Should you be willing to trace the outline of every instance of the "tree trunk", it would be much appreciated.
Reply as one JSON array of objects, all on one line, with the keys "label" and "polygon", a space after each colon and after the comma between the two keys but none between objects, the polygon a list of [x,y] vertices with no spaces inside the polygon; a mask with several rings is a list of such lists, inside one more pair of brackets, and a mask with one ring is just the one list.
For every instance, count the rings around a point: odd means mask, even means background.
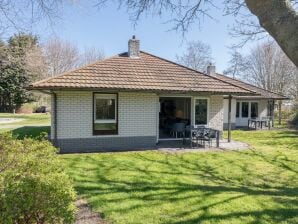
[{"label": "tree trunk", "polygon": [[298,14],[292,6],[289,0],[245,0],[247,6],[251,12],[258,17],[260,25],[276,40],[279,45],[296,66],[298,67]]}]

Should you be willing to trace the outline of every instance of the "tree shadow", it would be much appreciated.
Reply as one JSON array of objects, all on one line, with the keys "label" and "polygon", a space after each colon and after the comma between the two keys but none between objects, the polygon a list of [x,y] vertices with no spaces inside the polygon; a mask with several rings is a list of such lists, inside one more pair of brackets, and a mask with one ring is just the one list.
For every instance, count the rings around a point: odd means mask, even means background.
[{"label": "tree shadow", "polygon": [[34,138],[41,137],[39,136],[43,133],[47,133],[48,135],[50,132],[50,126],[22,126],[24,127],[17,128],[13,130],[12,131],[13,136],[14,136],[19,139],[24,139],[26,137]]},{"label": "tree shadow", "polygon": [[[274,223],[281,221],[291,221],[297,214],[297,194],[298,190],[297,186],[292,186],[270,183],[266,186],[261,184],[246,182],[235,177],[224,176],[220,169],[227,164],[232,168],[239,169],[239,175],[243,175],[244,179],[253,175],[247,164],[235,161],[226,157],[222,158],[215,154],[211,154],[205,159],[195,155],[197,159],[193,159],[191,155],[177,154],[177,155],[161,153],[160,152],[123,153],[121,157],[111,153],[94,156],[90,155],[72,156],[67,160],[69,173],[75,180],[76,190],[88,200],[95,208],[99,209],[106,216],[112,219],[114,215],[123,216],[131,213],[142,218],[142,214],[136,214],[144,209],[158,209],[163,210],[165,205],[170,205],[175,208],[170,214],[166,214],[161,218],[157,218],[159,223],[199,223],[205,221],[216,223],[220,220],[228,223],[234,219],[245,220],[249,217],[253,219],[253,223],[269,222]],[[287,169],[272,159],[267,160],[266,156],[255,152],[234,152],[240,156],[244,156],[270,163],[278,168]],[[245,211],[241,208],[237,208],[238,203],[253,202],[259,204],[256,208]],[[265,198],[272,205],[260,205],[259,198]],[[215,162],[221,158],[226,160],[221,164],[211,163],[212,157]],[[212,209],[218,209],[226,208],[221,213],[212,212]]]}]

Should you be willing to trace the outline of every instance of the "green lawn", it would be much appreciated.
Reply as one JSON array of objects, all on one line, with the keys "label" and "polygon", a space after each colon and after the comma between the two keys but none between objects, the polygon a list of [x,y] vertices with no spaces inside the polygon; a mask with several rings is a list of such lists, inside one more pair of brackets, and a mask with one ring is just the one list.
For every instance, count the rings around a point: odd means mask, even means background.
[{"label": "green lawn", "polygon": [[114,223],[203,223],[281,223],[298,223],[298,132],[291,130],[274,130],[270,131],[233,131],[233,139],[247,142],[252,146],[252,150],[238,151],[172,154],[153,151],[116,153],[86,154],[61,155],[62,161],[66,164],[68,173],[74,179],[75,187],[79,194],[87,199],[95,210],[101,213],[105,219]]},{"label": "green lawn", "polygon": [[35,137],[39,136],[41,132],[45,132],[49,133],[50,131],[50,115],[48,114],[18,114],[4,113],[0,113],[0,118],[16,118],[23,119],[19,121],[12,123],[4,123],[6,124],[1,123],[0,126],[0,132],[12,131],[14,135],[20,137],[18,138],[23,138],[24,136]]}]

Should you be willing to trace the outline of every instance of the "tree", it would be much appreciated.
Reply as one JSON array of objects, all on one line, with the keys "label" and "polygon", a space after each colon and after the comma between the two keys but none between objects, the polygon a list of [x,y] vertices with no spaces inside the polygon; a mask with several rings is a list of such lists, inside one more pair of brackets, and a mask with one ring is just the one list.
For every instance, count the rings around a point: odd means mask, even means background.
[{"label": "tree", "polygon": [[[249,9],[251,14],[255,15],[258,19],[260,23],[252,23],[244,21],[241,26],[251,27],[255,31],[250,34],[252,35],[263,33],[260,26],[270,34],[276,41],[291,60],[298,66],[298,14],[294,7],[294,6],[298,1],[296,0],[225,0],[227,14],[244,15],[241,11],[243,9]],[[210,7],[215,7],[215,1],[211,0],[206,1],[198,0],[191,1],[169,0],[165,1],[161,0],[118,0],[120,7],[126,6],[131,15],[133,20],[137,21],[143,13],[153,12],[161,16],[164,11],[170,11],[171,18],[170,21],[174,22],[174,29],[184,32],[188,30],[191,25],[196,22],[200,25],[202,16],[213,18],[208,12]],[[99,7],[105,4],[109,0],[98,0],[98,5]]]},{"label": "tree", "polygon": [[20,107],[22,104],[34,101],[33,96],[25,89],[30,83],[27,75],[25,70],[20,64],[14,63],[8,63],[10,64],[0,66],[0,71],[0,112],[12,112]]},{"label": "tree", "polygon": [[246,80],[250,82],[267,90],[276,92],[280,94],[288,94],[291,86],[292,86],[297,69],[293,64],[287,57],[276,43],[271,41],[267,41],[259,45],[252,49],[250,53],[246,57],[246,61],[243,70],[244,70],[243,74]]},{"label": "tree", "polygon": [[186,52],[181,56],[176,56],[176,58],[177,62],[193,69],[201,71],[206,71],[207,67],[211,62],[212,60],[211,53],[211,49],[209,45],[205,44],[200,41],[191,41],[193,42],[188,42]]},{"label": "tree", "polygon": [[71,43],[55,37],[55,38],[50,39],[44,46],[44,50],[45,58],[48,69],[48,73],[50,77],[57,75],[72,69],[78,66],[79,55],[79,51],[77,47]]},{"label": "tree", "polygon": [[81,54],[77,46],[72,43],[68,41],[63,40],[57,37],[54,37],[44,44],[43,49],[45,59],[47,66],[48,72],[48,76],[52,77],[78,67],[100,60],[104,58],[104,53],[100,50],[99,50],[94,47],[86,48]]},{"label": "tree", "polygon": [[243,73],[243,69],[245,69],[245,60],[244,58],[238,51],[234,50],[231,53],[231,59],[228,61],[229,67],[225,70],[223,72],[225,75],[230,76],[235,79],[236,78],[240,78],[242,73]]},{"label": "tree", "polygon": [[[7,43],[3,42],[0,43],[0,56],[1,60],[0,67],[0,112],[12,112],[22,106],[22,104],[34,101],[32,94],[28,92],[25,88],[32,82],[42,77],[41,69],[43,68],[43,64],[39,64],[37,60],[28,59],[33,52],[40,52],[37,39],[35,36],[28,34],[18,34],[13,36],[9,39]],[[40,54],[36,57],[40,57],[43,55]]]},{"label": "tree", "polygon": [[9,62],[17,63],[23,66],[30,82],[33,82],[41,79],[45,77],[45,63],[43,53],[38,41],[37,37],[31,34],[20,33],[16,34],[9,38],[8,43],[8,54],[7,54]]},{"label": "tree", "polygon": [[0,0],[0,34],[4,34],[4,33],[9,31],[18,32],[28,32],[32,27],[38,23],[43,22],[51,25],[55,19],[59,18],[61,14],[61,10],[63,5],[66,1],[60,0],[13,0],[15,1],[7,0]]},{"label": "tree", "polygon": [[105,56],[104,55],[103,51],[98,49],[94,47],[89,47],[91,48],[85,48],[83,53],[81,55],[79,61],[80,66],[83,66],[92,63],[96,62],[96,61],[104,59]]}]

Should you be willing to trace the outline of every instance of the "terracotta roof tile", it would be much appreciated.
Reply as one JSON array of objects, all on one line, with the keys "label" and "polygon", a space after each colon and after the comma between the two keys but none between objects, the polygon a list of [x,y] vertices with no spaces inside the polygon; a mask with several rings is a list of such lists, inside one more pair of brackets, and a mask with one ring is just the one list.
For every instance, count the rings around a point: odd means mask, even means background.
[{"label": "terracotta roof tile", "polygon": [[288,99],[288,97],[269,91],[264,89],[244,82],[239,80],[228,77],[224,75],[218,74],[215,76],[221,80],[226,81],[232,84],[237,85],[244,88],[248,89],[257,93],[259,94],[256,96],[238,96],[238,98],[245,98],[264,99],[278,99],[276,100]]},{"label": "terracotta roof tile", "polygon": [[227,93],[245,95],[256,95],[255,91],[229,82],[220,78],[207,75],[185,67],[142,51],[139,58],[129,58],[126,53],[120,54],[112,57],[60,75],[55,77],[36,82],[31,85],[29,89],[65,89],[63,88],[74,89],[80,88],[89,89],[108,89],[131,90],[166,91],[197,92]]}]

